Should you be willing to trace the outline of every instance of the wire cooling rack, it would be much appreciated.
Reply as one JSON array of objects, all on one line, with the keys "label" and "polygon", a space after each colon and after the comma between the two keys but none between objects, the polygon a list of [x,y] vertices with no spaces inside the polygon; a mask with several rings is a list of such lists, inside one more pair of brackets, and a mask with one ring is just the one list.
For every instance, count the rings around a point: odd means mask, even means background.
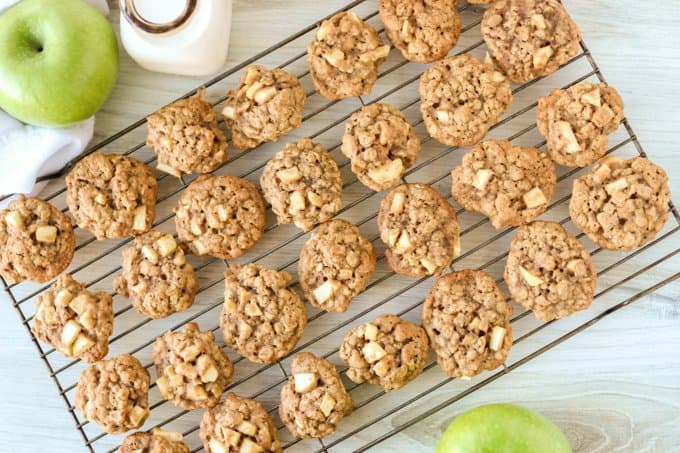
[{"label": "wire cooling rack", "polygon": [[[602,250],[572,226],[567,209],[573,179],[588,170],[558,167],[558,183],[550,208],[541,218],[557,221],[582,240],[593,256],[598,273],[598,287],[592,307],[562,320],[543,323],[512,301],[514,344],[505,366],[467,381],[447,378],[431,358],[423,374],[403,389],[386,395],[378,386],[356,385],[342,377],[356,404],[356,412],[342,421],[337,432],[321,440],[294,440],[277,417],[279,391],[288,376],[290,356],[274,364],[254,364],[226,350],[235,365],[235,375],[228,390],[259,400],[273,417],[287,451],[357,451],[385,449],[395,445],[416,450],[437,433],[427,429],[428,418],[528,362],[605,317],[680,277],[672,272],[680,262],[680,216],[672,205],[672,216],[654,241],[630,254]],[[378,249],[378,266],[367,288],[343,314],[321,312],[307,305],[309,324],[293,353],[307,349],[334,362],[342,373],[346,368],[338,357],[338,347],[346,331],[383,313],[394,313],[418,323],[421,304],[431,285],[431,278],[414,279],[396,275],[387,267],[375,220],[382,193],[374,193],[358,183],[339,147],[346,119],[364,103],[388,102],[402,109],[424,143],[417,163],[405,173],[404,181],[429,183],[450,200],[450,169],[459,163],[465,150],[444,146],[427,136],[419,113],[418,78],[426,66],[407,62],[393,48],[370,95],[331,103],[315,93],[306,64],[306,47],[321,19],[206,83],[208,97],[219,109],[227,89],[236,85],[242,69],[253,62],[280,67],[298,75],[308,95],[302,126],[279,142],[248,151],[232,150],[227,163],[215,173],[241,176],[256,182],[266,161],[285,143],[308,135],[328,148],[342,169],[344,204],[338,216],[354,222]],[[149,353],[154,339],[168,329],[180,329],[187,321],[196,320],[203,330],[212,329],[221,344],[218,315],[222,301],[223,272],[228,263],[221,260],[191,257],[202,286],[192,309],[155,322],[137,315],[127,300],[114,293],[115,320],[109,357],[126,352],[136,355],[155,377]],[[567,87],[585,80],[605,80],[584,42],[579,53],[553,76],[513,86],[514,104],[490,132],[487,138],[506,138],[521,146],[543,147],[545,143],[535,127],[536,98],[556,87]],[[514,228],[495,231],[484,217],[458,209],[463,249],[453,268],[480,268],[494,276],[507,294],[501,273]],[[108,435],[82,417],[73,407],[75,384],[86,364],[66,358],[32,338],[89,451],[114,452],[124,436]],[[119,252],[131,239],[99,241],[76,227],[77,253],[69,271],[91,289],[111,291],[113,278],[119,271]],[[269,211],[265,235],[255,248],[237,262],[257,262],[295,275],[299,249],[308,236],[290,225],[278,226]],[[203,411],[186,412],[163,400],[152,383],[150,394],[151,415],[143,429],[158,427],[183,433],[193,452],[202,450],[197,428]],[[153,166],[156,157],[145,145],[145,120],[137,121],[89,149],[129,154]],[[158,172],[159,194],[155,229],[174,232],[172,208],[181,192],[195,176],[178,179]],[[486,50],[479,29],[483,10],[460,3],[463,33],[453,53],[472,53],[483,59]],[[31,327],[36,299],[48,286],[29,283],[8,285],[3,281],[6,293],[27,329]],[[610,139],[609,154],[628,157],[646,154],[626,119]],[[375,0],[355,0],[342,9],[355,11],[384,35]],[[51,183],[44,198],[67,212],[63,177]]]}]

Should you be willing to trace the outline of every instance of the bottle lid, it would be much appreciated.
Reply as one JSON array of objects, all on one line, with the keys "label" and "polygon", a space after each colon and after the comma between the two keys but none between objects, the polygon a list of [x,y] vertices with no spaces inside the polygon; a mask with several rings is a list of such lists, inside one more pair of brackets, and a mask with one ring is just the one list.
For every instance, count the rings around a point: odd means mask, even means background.
[{"label": "bottle lid", "polygon": [[[160,3],[162,7],[157,10],[167,17],[159,19],[159,17],[147,17],[155,10],[147,8],[140,8],[137,4],[138,0],[120,0],[120,8],[126,20],[133,26],[146,33],[157,35],[169,33],[178,30],[186,24],[195,12],[199,0],[175,0],[171,2],[164,0]],[[168,12],[172,12],[173,8],[168,8],[169,3],[174,3],[180,6],[176,10],[179,14],[173,14],[175,18],[167,18]],[[146,16],[141,13],[140,9],[146,9]],[[182,1],[184,1],[184,7],[180,10]]]}]

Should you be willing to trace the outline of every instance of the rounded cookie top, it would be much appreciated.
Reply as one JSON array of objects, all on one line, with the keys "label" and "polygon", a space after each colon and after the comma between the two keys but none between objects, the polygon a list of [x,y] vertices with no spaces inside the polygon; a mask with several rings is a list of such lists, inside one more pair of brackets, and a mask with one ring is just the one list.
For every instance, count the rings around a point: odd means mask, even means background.
[{"label": "rounded cookie top", "polygon": [[505,362],[512,344],[512,330],[510,322],[512,307],[508,304],[493,278],[484,272],[477,270],[464,270],[441,276],[436,280],[425,301],[421,316],[423,326],[428,335],[438,363],[445,373],[452,377],[472,377],[486,370],[493,370]]},{"label": "rounded cookie top", "polygon": [[576,226],[601,247],[612,250],[630,251],[651,241],[663,227],[668,217],[670,194],[667,175],[664,170],[645,158],[639,157],[628,160],[623,160],[613,157],[609,157],[600,161],[593,171],[575,180],[569,209],[572,220]]},{"label": "rounded cookie top", "polygon": [[517,83],[527,82],[541,76],[546,76],[558,70],[560,66],[578,53],[581,35],[580,31],[561,3],[556,0],[501,0],[496,2],[485,12],[481,25],[482,34],[494,61],[510,80]]},{"label": "rounded cookie top", "polygon": [[113,327],[113,321],[112,296],[105,292],[91,292],[81,283],[72,278],[70,274],[63,274],[49,289],[39,296],[37,301],[34,320],[31,330],[38,339],[50,345],[67,357],[79,358],[86,362],[93,363],[105,357],[109,350],[109,340]]},{"label": "rounded cookie top", "polygon": [[558,223],[537,221],[519,228],[517,234],[512,241],[504,273],[504,277],[512,298],[527,309],[532,310],[537,318],[544,321],[549,321],[567,316],[577,311],[587,309],[592,302],[596,286],[597,276],[589,253],[581,243]]},{"label": "rounded cookie top", "polygon": [[291,371],[288,381],[281,389],[279,414],[282,421],[293,435],[299,438],[319,438],[333,433],[342,419],[353,411],[353,401],[345,388],[335,367],[330,361],[320,358],[309,352],[303,352],[295,355],[292,362]]},{"label": "rounded cookie top", "polygon": [[384,62],[389,53],[389,46],[384,44],[375,28],[362,21],[354,12],[341,12],[322,22],[308,48],[308,64],[313,82],[320,94],[329,99],[340,99],[369,93],[377,78],[379,65]]},{"label": "rounded cookie top", "polygon": [[69,266],[74,254],[76,242],[70,218],[52,205],[37,198],[22,197],[11,202],[6,209],[0,211],[0,274],[9,285],[28,280],[40,283],[47,282],[61,273]]},{"label": "rounded cookie top", "polygon": [[99,361],[82,372],[76,387],[75,405],[82,413],[84,418],[97,424],[107,433],[121,433],[141,427],[149,415],[148,395],[150,378],[148,372],[136,358],[128,354],[124,354],[107,361]]},{"label": "rounded cookie top", "polygon": [[159,428],[153,428],[153,430],[146,432],[137,432],[127,437],[118,449],[118,453],[190,453],[189,447],[183,440],[183,435],[178,432],[170,432],[162,430]]},{"label": "rounded cookie top", "polygon": [[320,145],[312,142],[308,137],[295,143],[289,143],[267,163],[260,178],[260,182],[265,198],[271,205],[279,224],[293,223],[299,228],[305,231],[311,230],[315,224],[325,222],[334,216],[342,206],[342,178],[337,164],[328,152]]},{"label": "rounded cookie top", "polygon": [[485,64],[470,54],[449,57],[434,64],[421,75],[419,90],[421,101],[421,112],[428,132],[432,137],[445,144],[452,146],[469,146],[475,144],[484,137],[490,128],[506,110],[512,101],[512,95],[509,83],[503,74],[494,70],[492,66]]},{"label": "rounded cookie top", "polygon": [[344,338],[340,350],[340,357],[348,366],[347,376],[353,381],[358,384],[365,382],[381,386],[388,392],[402,387],[417,377],[423,370],[429,356],[428,336],[423,328],[410,322],[404,321],[394,315],[382,315],[372,322],[358,326],[348,332]]},{"label": "rounded cookie top", "polygon": [[287,355],[294,347],[302,335],[307,319],[304,305],[296,292],[288,287],[292,278],[287,272],[278,272],[256,264],[231,264],[229,269],[225,272],[225,300],[220,318],[220,325],[223,332],[225,344],[254,362],[265,363],[274,362]]},{"label": "rounded cookie top", "polygon": [[548,97],[539,97],[537,111],[537,123],[540,133],[546,138],[548,151],[553,160],[559,164],[572,167],[584,167],[594,162],[605,154],[608,146],[608,135],[616,130],[623,118],[623,101],[615,89],[603,83],[593,84],[584,82],[564,90],[560,89],[553,90]]},{"label": "rounded cookie top", "polygon": [[464,155],[461,165],[452,170],[452,197],[467,210],[478,212],[488,217],[495,228],[499,229],[510,226],[517,226],[531,222],[547,209],[556,184],[556,175],[554,166],[549,157],[537,149],[524,147],[515,147],[508,141],[490,140],[481,143]]},{"label": "rounded cookie top", "polygon": [[147,145],[151,147],[158,156],[158,163],[157,168],[178,177],[186,173],[208,173],[218,168],[227,158],[227,141],[225,135],[219,128],[212,104],[202,99],[203,90],[193,97],[178,100],[150,115],[147,119],[148,130]]},{"label": "rounded cookie top", "polygon": [[301,288],[308,301],[314,306],[329,311],[345,312],[352,299],[365,288],[375,268],[376,258],[373,244],[364,237],[356,226],[344,220],[330,220],[317,228],[302,248],[298,265],[298,272]]},{"label": "rounded cookie top", "polygon": [[413,276],[437,275],[451,264],[453,260],[460,252],[459,228],[455,210],[436,190],[425,184],[403,184],[391,190],[381,203],[377,221],[381,239],[388,247],[385,253],[389,265],[396,272],[404,275]]},{"label": "rounded cookie top", "polygon": [[215,342],[214,335],[211,331],[201,332],[197,324],[192,322],[186,324],[181,332],[174,332],[170,331],[157,338],[153,346],[152,356],[158,378],[156,382],[162,397],[187,410],[212,407],[219,403],[222,393],[226,390],[234,371],[233,364],[223,351]]},{"label": "rounded cookie top", "polygon": [[192,265],[186,261],[184,252],[171,235],[153,230],[135,238],[134,242],[123,250],[121,260],[123,273],[114,280],[114,289],[122,295],[131,299],[132,304],[138,312],[153,319],[162,318],[186,309],[193,305],[195,296],[198,291],[199,285]]},{"label": "rounded cookie top", "polygon": [[240,397],[230,392],[222,403],[205,412],[200,423],[200,436],[206,451],[211,453],[232,452],[257,452],[282,453],[283,449],[279,440],[277,430],[270,416],[261,404],[254,400]]},{"label": "rounded cookie top", "polygon": [[457,0],[381,0],[379,9],[381,18],[385,26],[385,30],[390,40],[402,53],[405,59],[422,63],[429,63],[443,58],[455,45],[460,37],[461,29],[460,17],[456,6]]},{"label": "rounded cookie top", "polygon": [[352,114],[346,126],[341,148],[344,155],[351,159],[351,167],[358,179],[366,186],[374,190],[379,191],[393,187],[402,178],[404,171],[413,165],[420,151],[420,140],[402,112],[390,105],[384,104],[371,104]]},{"label": "rounded cookie top", "polygon": [[195,255],[208,255],[223,259],[228,259],[240,257],[256,244],[264,233],[266,218],[266,207],[259,188],[248,180],[231,176],[202,175],[189,185],[179,198],[178,205],[175,209],[175,223],[179,240],[184,243],[190,252]]},{"label": "rounded cookie top", "polygon": [[242,149],[253,148],[264,142],[275,141],[290,131],[300,126],[302,119],[302,112],[306,97],[305,93],[297,77],[279,68],[269,70],[259,65],[252,65],[245,69],[242,75],[237,89],[229,91],[222,112],[225,117],[227,127],[231,130],[232,140],[235,147]]},{"label": "rounded cookie top", "polygon": [[96,151],[82,159],[66,177],[67,191],[67,203],[79,226],[92,232],[98,239],[117,238],[141,234],[149,230],[152,226],[155,214],[155,206],[157,194],[157,181],[151,169],[143,163],[130,157],[118,155],[106,155]]}]

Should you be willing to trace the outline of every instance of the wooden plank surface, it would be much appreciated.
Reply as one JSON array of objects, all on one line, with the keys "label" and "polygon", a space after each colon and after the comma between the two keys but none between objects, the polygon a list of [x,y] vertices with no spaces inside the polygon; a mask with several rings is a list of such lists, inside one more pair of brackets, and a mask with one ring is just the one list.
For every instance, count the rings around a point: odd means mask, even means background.
[{"label": "wooden plank surface", "polygon": [[[353,396],[362,407],[326,442],[335,444],[330,451],[348,451],[392,430],[469,389],[485,386],[373,448],[377,452],[408,444],[410,451],[430,451],[442,429],[456,413],[479,404],[497,401],[515,401],[544,412],[564,428],[576,451],[674,451],[680,443],[677,427],[680,418],[680,336],[678,332],[680,284],[671,284],[623,309],[506,374],[486,373],[468,382],[450,381],[434,366],[405,390],[380,398],[377,389],[365,385],[353,390]],[[680,4],[673,0],[660,0],[651,9],[631,0],[564,0],[609,82],[620,90],[626,104],[626,113],[651,158],[670,170],[672,191],[680,194],[680,181],[672,175],[680,166],[676,148],[680,134],[675,123],[680,116],[676,71],[680,70],[680,35],[677,28]],[[82,442],[16,313],[2,293],[0,303],[0,416],[7,421],[0,426],[0,451],[83,451]],[[609,291],[608,287],[671,251],[664,242],[602,276],[599,291],[604,291],[591,309],[543,329],[531,316],[521,317],[514,324],[516,338],[525,338],[513,348],[508,364],[511,368],[617,303],[678,271],[678,256]],[[310,2],[306,0],[236,0],[230,59],[229,68],[346,4],[345,0]],[[106,137],[203,82],[199,79],[152,74],[140,69],[124,55],[120,81],[111,99],[97,118],[97,140]],[[311,343],[319,332],[336,331],[313,346],[316,352],[333,352],[347,328],[336,328],[357,315],[367,305],[410,283],[409,279],[391,277],[358,300],[346,315],[320,317],[310,324],[301,343]],[[172,325],[173,321],[148,323],[133,336],[125,335],[125,327],[139,323],[142,318],[131,312],[118,319],[114,335],[120,335],[111,353],[121,352],[153,338]],[[259,368],[244,361],[237,365],[237,377],[245,380],[236,390],[249,394],[283,378],[278,368],[267,369],[258,379],[244,379]],[[427,281],[382,306],[379,313],[404,311],[408,319],[418,319],[419,308],[408,309],[429,289]],[[585,60],[575,63],[569,72],[541,83],[530,93],[520,93],[515,100],[517,107],[529,104],[534,94],[568,82],[588,70]],[[315,117],[292,136],[311,134],[356,106],[350,100]],[[217,284],[206,291],[191,313],[207,312],[198,319],[203,327],[214,327],[215,309],[207,311],[220,297],[221,288]],[[250,171],[279,148],[274,144],[229,165],[230,175]],[[477,267],[503,252],[511,233],[464,260],[464,267]],[[427,180],[446,173],[461,155],[454,153],[413,174],[413,180]],[[116,269],[119,253],[117,249],[110,258],[96,261],[79,277],[88,280]],[[295,228],[277,228],[248,257],[254,257],[295,234]],[[294,259],[304,238],[300,238],[264,263],[274,267]],[[263,62],[275,65],[304,49],[305,36]],[[347,218],[360,222],[381,198],[375,195],[347,212]],[[143,139],[144,127],[109,145],[108,150],[121,151]],[[505,137],[532,122],[529,113],[491,133]],[[206,265],[199,276],[204,287],[217,280],[222,269],[216,264]],[[102,243],[85,246],[76,259],[81,264],[102,251]],[[479,244],[496,233],[484,225],[470,234],[470,243]],[[342,123],[318,138],[330,148],[337,143]],[[367,191],[353,184],[345,192],[346,204],[365,197]],[[401,106],[412,98],[412,85],[387,100]],[[387,411],[389,416],[344,440],[343,436]],[[75,382],[82,367],[76,364],[59,375],[66,382]],[[621,257],[602,252],[595,257],[600,270]],[[259,397],[269,408],[276,406],[277,386]],[[386,77],[385,86],[417,71],[410,67]],[[435,157],[443,148],[430,143],[420,159]],[[161,182],[162,191],[170,193],[180,186],[168,177]],[[456,51],[475,43],[475,29],[462,39]],[[319,448],[319,443],[308,441],[294,446],[296,452]],[[376,10],[376,0],[369,0],[357,9],[366,14]],[[317,96],[310,99],[305,113],[325,105]],[[558,205],[548,218],[562,220],[566,209]],[[177,429],[188,429],[200,414],[177,423]],[[481,217],[461,215],[464,227],[474,225]],[[160,203],[160,216],[169,212],[175,198]],[[209,91],[210,99],[217,99],[225,91],[222,84]],[[501,274],[503,261],[488,266],[494,276]],[[405,111],[412,122],[418,119],[417,105]],[[21,297],[29,295],[37,286],[16,288]],[[361,227],[368,236],[375,234],[374,221]],[[616,152],[631,156],[635,151],[630,143]],[[535,144],[541,138],[531,134],[518,140]],[[290,68],[296,72],[304,72],[304,58]],[[612,145],[626,138],[621,130],[612,136]],[[389,277],[383,264],[373,280]],[[105,278],[94,287],[110,289],[110,278]],[[446,178],[435,186],[444,193],[449,190]],[[569,192],[566,178],[555,197]],[[462,18],[470,24],[476,16],[466,12]],[[148,363],[148,348],[137,355]],[[31,313],[32,298],[21,306]],[[51,358],[56,365],[67,365],[69,361]],[[172,221],[161,224],[161,229],[172,230]],[[399,61],[393,53],[386,67]],[[117,297],[117,308],[125,307],[125,301]],[[678,239],[671,237],[669,244],[678,248]],[[90,237],[79,231],[79,243]],[[150,158],[148,151],[141,150],[138,156]],[[96,427],[88,426],[88,432],[97,435]],[[348,181],[352,175],[345,170],[343,177]],[[340,364],[336,353],[330,359]],[[380,81],[374,92],[381,93]],[[364,319],[378,315],[372,311]],[[669,222],[666,232],[676,225]]]}]

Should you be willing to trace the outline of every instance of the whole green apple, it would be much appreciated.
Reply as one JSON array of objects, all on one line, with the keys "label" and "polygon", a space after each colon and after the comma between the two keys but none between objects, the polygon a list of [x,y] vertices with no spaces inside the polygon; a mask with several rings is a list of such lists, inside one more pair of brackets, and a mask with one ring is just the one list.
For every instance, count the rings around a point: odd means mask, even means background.
[{"label": "whole green apple", "polygon": [[492,404],[478,407],[460,415],[451,423],[442,436],[436,448],[435,453],[571,453],[571,448],[566,438],[556,425],[541,415],[526,408],[509,404]]},{"label": "whole green apple", "polygon": [[93,115],[102,105],[110,93],[115,83],[118,70],[118,48],[115,34],[107,19],[94,8],[81,0],[24,0],[0,15],[0,107],[19,120],[30,124],[44,126],[65,126],[85,119]]}]

